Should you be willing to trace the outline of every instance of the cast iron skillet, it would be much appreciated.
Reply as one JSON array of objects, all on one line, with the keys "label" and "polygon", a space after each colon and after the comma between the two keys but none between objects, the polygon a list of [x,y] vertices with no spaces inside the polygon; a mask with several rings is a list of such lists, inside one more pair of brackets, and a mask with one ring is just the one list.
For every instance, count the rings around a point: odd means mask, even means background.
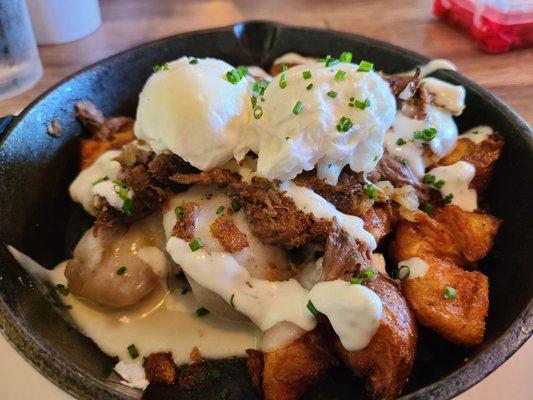
[{"label": "cast iron skillet", "polygon": [[[13,245],[49,268],[69,256],[76,242],[92,221],[68,198],[67,187],[78,172],[80,126],[74,119],[73,105],[76,100],[87,99],[98,105],[106,115],[135,114],[138,95],[153,66],[185,55],[221,58],[235,65],[257,64],[268,67],[274,58],[289,51],[310,55],[338,54],[347,50],[354,53],[355,60],[372,60],[378,69],[390,73],[407,70],[427,62],[427,58],[396,46],[360,36],[323,30],[291,27],[267,22],[249,22],[223,28],[179,35],[140,46],[104,60],[66,79],[37,99],[16,118],[0,122],[4,132],[0,139],[0,241]],[[448,399],[464,391],[488,375],[516,351],[529,338],[533,319],[531,293],[533,286],[533,236],[531,212],[533,157],[533,140],[527,124],[504,104],[479,86],[454,72],[440,72],[435,76],[467,87],[467,109],[457,122],[462,130],[482,123],[492,126],[505,136],[506,145],[503,157],[498,163],[490,191],[485,199],[492,213],[505,221],[493,252],[482,264],[481,270],[489,276],[491,303],[485,343],[469,350],[451,344],[422,328],[415,367],[403,399]],[[141,397],[139,392],[117,384],[117,378],[110,372],[115,360],[103,354],[94,344],[66,323],[5,249],[0,245],[0,326],[3,333],[29,362],[51,380],[75,396],[84,399],[128,399]],[[221,389],[228,388],[228,398],[260,398],[250,387],[242,358],[212,363],[223,373],[200,392],[178,393],[176,389],[154,386],[148,388],[145,398],[171,398],[196,399],[219,398]],[[349,372],[340,367],[321,379],[305,397],[313,399],[337,398],[342,399],[365,398],[362,381],[352,378]],[[64,128],[60,138],[47,135],[46,125],[55,116]]]}]

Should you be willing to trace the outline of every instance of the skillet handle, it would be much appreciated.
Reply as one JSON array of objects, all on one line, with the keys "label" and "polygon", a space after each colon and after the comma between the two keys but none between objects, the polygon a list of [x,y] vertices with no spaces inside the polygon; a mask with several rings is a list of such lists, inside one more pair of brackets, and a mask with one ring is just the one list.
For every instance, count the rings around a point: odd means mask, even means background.
[{"label": "skillet handle", "polygon": [[7,115],[9,116],[1,117],[0,120],[0,135],[6,130],[10,123],[14,118],[16,116],[12,115]]}]

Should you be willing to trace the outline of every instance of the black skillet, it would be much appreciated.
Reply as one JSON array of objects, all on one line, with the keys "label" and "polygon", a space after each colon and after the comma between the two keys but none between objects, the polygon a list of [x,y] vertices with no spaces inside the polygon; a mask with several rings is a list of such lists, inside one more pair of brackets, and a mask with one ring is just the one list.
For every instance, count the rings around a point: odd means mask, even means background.
[{"label": "black skillet", "polygon": [[[0,241],[14,245],[49,268],[68,257],[81,234],[91,223],[78,206],[69,201],[67,189],[78,170],[79,155],[78,146],[82,128],[74,119],[73,105],[76,100],[87,99],[95,103],[109,116],[123,114],[134,116],[138,95],[153,66],[185,55],[221,58],[234,65],[256,64],[267,67],[275,57],[290,51],[308,55],[338,54],[343,51],[353,51],[355,60],[372,60],[378,69],[389,73],[407,70],[427,62],[427,58],[393,45],[359,36],[323,30],[291,27],[267,22],[248,22],[224,28],[179,35],[136,47],[100,62],[66,79],[40,97],[15,118],[0,120]],[[491,188],[485,200],[492,213],[505,221],[493,252],[480,266],[490,279],[490,310],[485,341],[482,345],[468,349],[449,344],[428,330],[422,330],[413,374],[405,390],[403,399],[449,399],[464,391],[488,375],[515,352],[531,334],[533,318],[532,296],[533,282],[533,225],[530,211],[533,182],[533,142],[530,129],[524,121],[499,100],[474,83],[454,72],[438,72],[436,77],[467,87],[467,108],[457,122],[462,130],[482,123],[492,126],[505,136],[506,146],[502,159],[498,162]],[[4,248],[0,245],[0,327],[3,333],[26,359],[44,375],[70,393],[81,399],[128,399],[140,397],[140,392],[118,385],[111,369],[115,362],[58,316],[57,311],[34,286],[31,279]],[[210,379],[202,391],[180,394],[176,389],[159,386],[149,387],[144,397],[155,399],[191,399],[220,398],[239,399],[260,398],[250,387],[242,358],[212,363],[221,373],[219,378]],[[337,368],[320,380],[304,397],[311,399],[345,399],[364,398],[363,381],[355,379],[344,368]],[[46,126],[55,116],[64,130],[59,139],[48,135]]]}]

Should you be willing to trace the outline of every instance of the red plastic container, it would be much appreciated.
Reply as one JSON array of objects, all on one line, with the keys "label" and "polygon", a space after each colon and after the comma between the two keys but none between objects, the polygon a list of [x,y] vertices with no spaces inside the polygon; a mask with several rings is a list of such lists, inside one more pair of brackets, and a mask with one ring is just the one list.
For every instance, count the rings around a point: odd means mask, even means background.
[{"label": "red plastic container", "polygon": [[465,30],[472,36],[479,47],[489,53],[500,53],[516,48],[533,46],[533,0],[435,0],[433,10],[434,15],[448,24]]}]

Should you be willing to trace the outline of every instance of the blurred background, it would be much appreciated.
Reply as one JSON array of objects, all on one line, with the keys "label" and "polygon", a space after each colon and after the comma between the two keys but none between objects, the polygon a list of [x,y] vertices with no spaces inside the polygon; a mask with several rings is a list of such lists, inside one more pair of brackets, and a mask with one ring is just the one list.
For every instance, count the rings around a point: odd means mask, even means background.
[{"label": "blurred background", "polygon": [[[69,75],[104,58],[143,43],[184,32],[227,25],[248,20],[272,20],[287,24],[325,28],[369,36],[413,50],[431,58],[447,58],[457,65],[459,72],[474,80],[505,101],[531,125],[533,118],[533,50],[529,47],[533,42],[533,0],[472,0],[247,0],[0,0],[0,116],[17,113],[43,92]],[[0,336],[0,398],[17,399],[71,399],[36,372]],[[533,392],[531,377],[531,360],[533,356],[533,346],[531,341],[501,368],[458,399],[463,400],[508,398],[528,400]]]}]

